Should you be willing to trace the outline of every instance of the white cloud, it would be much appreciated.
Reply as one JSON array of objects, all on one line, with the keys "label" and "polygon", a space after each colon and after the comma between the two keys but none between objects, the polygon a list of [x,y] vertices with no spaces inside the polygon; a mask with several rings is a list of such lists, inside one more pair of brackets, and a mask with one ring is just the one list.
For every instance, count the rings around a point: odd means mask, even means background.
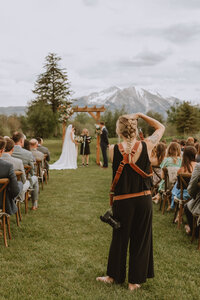
[{"label": "white cloud", "polygon": [[69,78],[76,96],[85,94],[92,91],[115,85],[122,87],[134,84],[160,90],[164,87],[168,90],[168,94],[176,94],[183,98],[194,98],[200,101],[198,83],[200,76],[200,70],[197,66],[200,59],[200,23],[199,16],[200,2],[193,0],[168,0],[164,1],[156,0],[125,0],[74,0],[28,0],[9,1],[1,2],[0,19],[0,34],[1,38],[0,57],[0,105],[4,106],[17,104],[22,105],[32,98],[31,90],[34,86],[37,75],[41,73],[45,56],[52,51],[58,53],[62,58],[62,66],[67,68]]}]

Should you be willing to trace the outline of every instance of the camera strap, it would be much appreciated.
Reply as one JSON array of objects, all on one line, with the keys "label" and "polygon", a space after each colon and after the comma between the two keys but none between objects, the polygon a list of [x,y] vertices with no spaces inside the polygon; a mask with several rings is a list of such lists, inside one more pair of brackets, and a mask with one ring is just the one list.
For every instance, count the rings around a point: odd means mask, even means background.
[{"label": "camera strap", "polygon": [[[147,178],[152,176],[153,175],[152,171],[152,167],[150,165],[150,174],[148,174],[141,169],[134,163],[132,161],[135,154],[141,142],[140,141],[136,141],[135,145],[134,145],[130,154],[131,156],[131,162],[129,162],[129,154],[127,154],[124,150],[123,145],[121,144],[118,145],[119,150],[123,157],[123,160],[121,161],[119,166],[116,172],[116,174],[112,183],[110,191],[110,205],[112,205],[114,196],[114,191],[117,184],[119,180],[122,173],[123,169],[126,164],[129,164],[134,171],[144,178]],[[139,193],[134,193],[133,192],[132,197],[135,195]],[[144,192],[140,192],[143,193],[140,195],[144,195]],[[120,197],[119,195],[118,198]]]}]

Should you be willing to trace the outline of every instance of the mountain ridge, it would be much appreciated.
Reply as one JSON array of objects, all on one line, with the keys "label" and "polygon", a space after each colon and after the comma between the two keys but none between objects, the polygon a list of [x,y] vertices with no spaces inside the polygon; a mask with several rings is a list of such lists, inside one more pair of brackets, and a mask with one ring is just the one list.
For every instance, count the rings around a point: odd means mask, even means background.
[{"label": "mountain ridge", "polygon": [[[137,112],[141,112],[146,113],[150,110],[161,114],[165,117],[167,117],[167,111],[171,106],[181,102],[181,100],[175,97],[171,96],[162,96],[159,92],[147,90],[143,88],[139,88],[134,86],[127,87],[122,89],[116,86],[112,86],[98,92],[93,92],[88,95],[82,96],[77,98],[77,101],[73,104],[76,106],[88,106],[88,107],[96,105],[96,106],[100,106],[104,105],[106,109],[113,111],[117,109],[123,109],[128,112],[134,113]],[[12,106],[8,107],[0,107],[0,113],[8,116],[14,114],[21,115],[25,115],[26,106]]]}]

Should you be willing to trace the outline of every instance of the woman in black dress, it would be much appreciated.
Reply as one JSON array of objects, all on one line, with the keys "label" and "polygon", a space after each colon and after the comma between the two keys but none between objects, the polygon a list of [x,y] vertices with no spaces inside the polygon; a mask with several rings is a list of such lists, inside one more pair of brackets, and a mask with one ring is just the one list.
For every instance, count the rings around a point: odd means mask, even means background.
[{"label": "woman in black dress", "polygon": [[91,137],[90,138],[89,133],[87,129],[85,128],[84,128],[81,135],[82,139],[80,153],[82,156],[82,166],[85,166],[85,158],[86,160],[86,166],[90,165],[89,164],[90,147]]},{"label": "woman in black dress", "polygon": [[[134,290],[140,287],[140,284],[145,282],[146,278],[150,278],[154,277],[152,241],[152,200],[150,191],[151,187],[151,182],[150,177],[144,178],[131,167],[130,163],[136,164],[142,171],[148,174],[150,173],[150,162],[149,158],[153,148],[160,140],[164,132],[165,128],[160,122],[141,113],[126,115],[119,117],[116,126],[116,133],[124,140],[120,145],[116,145],[110,149],[110,156],[113,162],[113,180],[120,164],[123,159],[123,153],[127,158],[127,163],[124,167],[120,177],[114,189],[113,218],[119,220],[121,224],[121,229],[113,229],[113,234],[110,249],[107,268],[107,276],[101,277],[97,277],[96,280],[106,283],[124,283],[126,275],[126,267],[127,249],[130,241],[129,252],[129,271],[128,276],[129,290]],[[151,126],[155,128],[154,134],[138,144],[136,138],[138,133],[137,126],[137,118],[141,118]],[[134,154],[133,153],[136,148],[136,143],[138,147]]]}]

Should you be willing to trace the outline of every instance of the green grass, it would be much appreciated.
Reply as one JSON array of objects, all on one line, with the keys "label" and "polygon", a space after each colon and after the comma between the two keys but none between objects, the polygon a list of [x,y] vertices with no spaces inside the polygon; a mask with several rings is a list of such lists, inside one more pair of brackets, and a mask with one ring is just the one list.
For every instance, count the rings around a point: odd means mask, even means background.
[{"label": "green grass", "polygon": [[[156,205],[154,209],[154,218],[153,222],[154,234],[154,246],[155,278],[149,280],[136,292],[132,293],[127,290],[127,282],[123,285],[116,285],[108,286],[95,281],[96,277],[105,274],[109,247],[111,238],[111,228],[107,225],[100,222],[99,217],[108,207],[108,192],[111,179],[111,165],[108,170],[102,169],[95,165],[95,146],[94,141],[91,148],[93,153],[89,168],[78,168],[77,170],[51,171],[49,183],[40,194],[39,203],[39,210],[35,212],[29,211],[28,215],[23,215],[21,227],[17,228],[14,215],[11,219],[12,238],[7,249],[3,246],[3,239],[0,240],[0,259],[1,263],[0,276],[0,299],[43,299],[138,299],[200,299],[200,253],[197,249],[197,242],[190,244],[190,239],[184,232],[183,228],[179,231],[176,225],[172,224],[172,214],[161,215]],[[60,141],[50,140],[45,143],[51,151],[53,163],[59,156],[61,147]]]}]

